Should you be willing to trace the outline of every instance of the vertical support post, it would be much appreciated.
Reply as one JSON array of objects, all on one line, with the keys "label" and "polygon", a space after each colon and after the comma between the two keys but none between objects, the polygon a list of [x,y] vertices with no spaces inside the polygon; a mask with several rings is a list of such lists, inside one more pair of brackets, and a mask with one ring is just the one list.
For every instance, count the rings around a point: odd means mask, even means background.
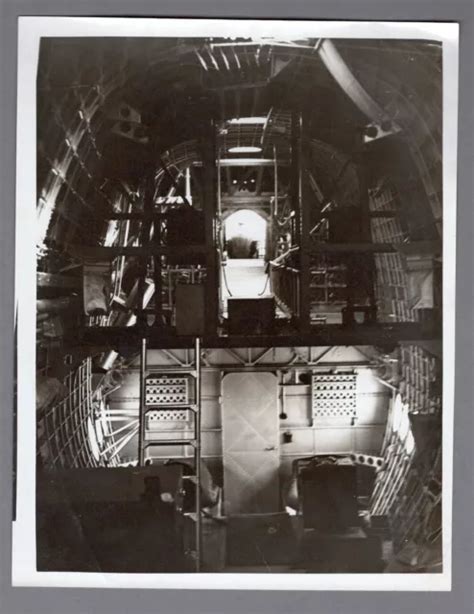
[{"label": "vertical support post", "polygon": [[[299,175],[300,153],[301,155],[299,136],[300,114],[293,111],[291,119],[291,155],[290,178],[290,190],[291,208],[294,213],[292,224],[292,235],[291,240],[292,244],[301,245],[301,237],[300,216],[301,212],[300,201],[300,179]],[[300,315],[300,304],[299,275],[295,290],[296,298],[291,302],[295,307],[294,314],[298,319]]]},{"label": "vertical support post", "polygon": [[[153,147],[148,152],[145,174],[145,181],[143,199],[143,210],[144,216],[141,223],[140,236],[140,242],[142,247],[146,249],[153,242],[150,238],[150,234],[152,227],[152,218],[154,210],[154,176]],[[147,271],[149,259],[149,255],[144,255],[140,260],[139,268],[140,270],[139,277],[137,303],[137,325],[144,327],[147,325],[147,318],[144,312],[144,300]],[[156,294],[157,287],[155,288],[155,298]]]},{"label": "vertical support post", "polygon": [[[136,305],[137,313],[137,325],[141,327],[146,326],[147,322],[146,315],[143,310],[146,285],[146,281],[148,264],[148,255],[142,255],[139,260],[139,272],[137,296],[137,301]],[[140,239],[141,246],[145,247],[149,242],[150,223],[147,219],[143,219],[140,235],[141,241]]]},{"label": "vertical support post", "polygon": [[294,112],[292,116],[292,138],[291,185],[292,207],[295,212],[296,239],[300,248],[299,253],[299,264],[298,305],[298,327],[301,332],[308,332],[310,328],[310,235],[310,215],[308,193],[304,190],[303,169],[305,158],[303,144],[303,119],[301,113]]},{"label": "vertical support post", "polygon": [[[277,233],[275,231],[275,221],[278,215],[278,167],[277,150],[275,146],[273,147],[274,169],[274,196],[273,201],[270,202],[270,216],[267,230],[265,258],[267,262],[272,260],[277,256],[277,251],[274,246],[277,245],[278,239]],[[270,277],[270,285],[271,291],[273,291],[271,273],[271,268],[268,268],[268,274]]]},{"label": "vertical support post", "polygon": [[221,202],[222,198],[221,174],[221,166],[220,157],[221,159],[220,151],[216,151],[217,155],[217,208],[217,212],[220,221],[222,214],[222,207]]},{"label": "vertical support post", "polygon": [[274,165],[274,215],[278,217],[278,204],[279,206],[278,197],[278,192],[279,188],[278,183],[278,167],[277,150],[275,146],[273,147]]},{"label": "vertical support post", "polygon": [[[162,204],[159,205],[158,215],[156,215],[154,199],[155,193],[155,185],[153,173],[150,173],[147,182],[144,207],[144,210],[149,216],[153,215],[153,236],[150,243],[157,247],[161,246],[161,242]],[[154,326],[161,328],[163,325],[163,303],[162,264],[162,255],[157,253],[153,257],[153,278],[155,291],[154,292]]]},{"label": "vertical support post", "polygon": [[[216,269],[217,267],[217,274],[220,281],[222,272],[222,251],[224,247],[224,234],[222,210],[222,179],[221,156],[220,147],[217,151],[217,210],[216,233],[216,238],[218,251]],[[217,289],[218,295],[218,310],[220,311],[223,305],[223,296],[222,285],[220,282]]]},{"label": "vertical support post", "polygon": [[146,416],[146,386],[147,364],[147,342],[146,337],[142,339],[140,358],[140,368],[139,411],[139,422],[138,445],[138,462],[139,466],[144,466],[145,462],[145,438]]},{"label": "vertical support post", "polygon": [[310,142],[308,138],[303,138],[303,134],[304,124],[302,124],[302,131],[301,135],[302,143],[301,172],[301,188],[302,192],[301,203],[301,232],[300,255],[300,331],[306,333],[310,331],[311,323],[311,243],[310,232],[312,224],[311,215],[311,206],[313,195],[305,172],[310,160]]},{"label": "vertical support post", "polygon": [[190,203],[192,198],[191,191],[191,175],[190,168],[188,165],[185,170],[185,197]]},{"label": "vertical support post", "polygon": [[214,122],[207,119],[201,143],[204,179],[203,191],[204,195],[203,210],[204,214],[206,255],[206,334],[211,335],[217,334],[218,312],[218,279],[216,231],[217,197],[216,148],[216,134]]},{"label": "vertical support post", "polygon": [[196,337],[195,344],[196,397],[195,402],[196,407],[195,416],[195,463],[196,485],[196,570],[198,573],[201,569],[202,551],[202,526],[201,503],[201,340]]},{"label": "vertical support post", "polygon": [[[361,241],[371,243],[372,241],[370,208],[368,188],[368,166],[369,160],[367,154],[360,153],[357,157],[357,171],[359,182],[360,208],[361,230],[360,228]],[[363,275],[370,306],[375,309],[376,305],[375,286],[376,275],[375,274],[375,254],[371,253],[362,255],[360,265],[361,275]]]}]

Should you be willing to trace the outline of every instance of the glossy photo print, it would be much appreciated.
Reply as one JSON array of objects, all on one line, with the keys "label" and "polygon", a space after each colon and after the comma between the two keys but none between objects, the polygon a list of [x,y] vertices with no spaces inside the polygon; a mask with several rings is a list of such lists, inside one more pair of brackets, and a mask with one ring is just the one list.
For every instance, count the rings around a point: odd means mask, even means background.
[{"label": "glossy photo print", "polygon": [[451,541],[457,84],[457,28],[454,24],[56,17],[20,19],[19,52],[16,300],[17,304],[17,455],[15,519],[13,525],[13,580],[16,585],[143,588],[236,588],[332,590],[450,590]]}]

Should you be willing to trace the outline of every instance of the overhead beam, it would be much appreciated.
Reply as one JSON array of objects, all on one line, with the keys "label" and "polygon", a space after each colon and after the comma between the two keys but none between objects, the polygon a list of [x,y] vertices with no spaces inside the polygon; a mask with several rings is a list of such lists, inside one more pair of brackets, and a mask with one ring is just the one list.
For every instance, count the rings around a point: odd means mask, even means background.
[{"label": "overhead beam", "polygon": [[405,253],[409,245],[411,252],[427,254],[434,253],[432,254],[441,253],[442,249],[441,241],[422,241],[406,243],[378,243],[364,242],[340,243],[320,242],[312,241],[310,245],[311,253]]},{"label": "overhead beam", "polygon": [[[76,245],[68,245],[67,250],[70,255],[83,260],[108,260],[120,255],[133,257],[148,256],[159,254],[205,254],[209,248],[204,245],[191,245],[176,247],[151,245],[141,246],[115,246],[109,247]],[[441,253],[442,249],[441,242],[437,241],[422,241],[406,243],[375,243],[365,242],[343,243],[317,242],[313,240],[309,246],[310,253],[405,253],[410,247],[410,252],[417,253],[434,254]]]},{"label": "overhead beam", "polygon": [[[220,161],[220,167],[243,167],[247,166],[264,167],[274,167],[274,160],[265,158],[221,158]],[[278,159],[278,166],[288,166],[289,162],[288,160]],[[200,161],[193,162],[193,166],[198,167],[202,166],[202,162]]]},{"label": "overhead beam", "polygon": [[370,95],[364,88],[341,56],[332,40],[328,39],[322,39],[319,44],[317,50],[322,61],[332,76],[342,89],[364,115],[370,120],[377,123],[388,121],[399,131],[399,128],[388,113]]},{"label": "overhead beam", "polygon": [[272,199],[272,195],[265,196],[261,196],[257,195],[253,196],[248,194],[240,196],[241,195],[229,196],[222,196],[221,201],[222,206],[241,205],[250,206],[253,205],[270,205]]},{"label": "overhead beam", "polygon": [[[202,348],[292,347],[323,346],[385,346],[400,343],[414,343],[439,339],[441,335],[440,328],[432,324],[414,322],[357,324],[350,327],[334,324],[312,326],[307,334],[302,333],[274,335],[239,335],[227,336],[205,335],[202,342]],[[146,337],[149,349],[177,349],[194,347],[194,337],[166,335],[150,327],[86,327],[71,331],[71,341],[97,347],[140,347],[141,339]]]},{"label": "overhead beam", "polygon": [[190,245],[175,247],[152,244],[141,246],[113,246],[109,247],[99,246],[85,246],[84,245],[67,245],[67,250],[70,255],[76,258],[84,260],[109,260],[118,256],[141,257],[165,254],[170,255],[180,255],[205,254],[207,250],[206,245]]}]

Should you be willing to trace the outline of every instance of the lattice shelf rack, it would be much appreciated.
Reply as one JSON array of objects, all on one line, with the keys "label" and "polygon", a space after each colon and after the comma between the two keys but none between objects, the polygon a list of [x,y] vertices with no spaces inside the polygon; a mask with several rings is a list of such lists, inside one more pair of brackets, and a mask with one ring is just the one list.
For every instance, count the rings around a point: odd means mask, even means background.
[{"label": "lattice shelf rack", "polygon": [[323,417],[355,417],[356,413],[356,402],[357,374],[331,374],[312,374],[311,396],[312,402],[312,413],[313,421]]}]

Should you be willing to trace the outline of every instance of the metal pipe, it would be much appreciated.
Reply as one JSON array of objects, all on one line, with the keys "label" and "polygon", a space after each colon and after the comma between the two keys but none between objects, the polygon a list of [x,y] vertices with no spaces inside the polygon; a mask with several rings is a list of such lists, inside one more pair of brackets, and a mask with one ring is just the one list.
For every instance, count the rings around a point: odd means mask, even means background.
[{"label": "metal pipe", "polygon": [[[125,263],[126,261],[125,256],[119,256],[118,263],[117,272],[117,276],[115,282],[114,292],[114,296],[120,296],[120,292],[125,268]],[[130,221],[131,220],[127,219],[125,224],[123,241],[121,241],[121,245],[128,245],[128,241],[130,228]],[[132,207],[131,203],[127,208],[127,213],[131,213]]]},{"label": "metal pipe", "polygon": [[[203,338],[207,348],[272,347],[347,345],[373,346],[380,344],[390,344],[411,343],[423,340],[440,339],[440,328],[430,323],[404,322],[383,323],[379,322],[371,324],[356,324],[352,326],[343,326],[339,324],[322,324],[312,326],[309,332],[304,334],[298,333],[274,335],[241,335],[219,336],[214,333]],[[89,327],[78,327],[68,332],[66,337],[68,341],[92,347],[97,351],[103,347],[139,342],[141,336],[145,336],[153,349],[181,349],[192,346],[189,338],[166,334],[149,327],[143,334],[134,327],[108,327],[93,326]],[[297,278],[296,274],[291,276]]]},{"label": "metal pipe", "polygon": [[192,206],[185,194],[181,190],[176,178],[172,175],[169,169],[164,160],[160,157],[157,158],[163,170],[170,180],[174,188],[189,207],[193,207]]},{"label": "metal pipe", "polygon": [[[220,163],[222,168],[227,167],[274,167],[275,161],[271,158],[256,158],[221,158]],[[288,166],[290,161],[282,159],[278,161],[278,166]],[[203,166],[202,161],[193,162],[193,166],[198,167]]]},{"label": "metal pipe", "polygon": [[271,262],[272,265],[277,266],[281,265],[284,260],[289,256],[294,253],[295,253],[300,249],[298,245],[294,247],[290,248],[284,253],[279,256],[273,260]]},{"label": "metal pipe", "polygon": [[132,420],[126,424],[119,428],[109,434],[110,437],[115,436],[120,433],[128,429],[133,427],[133,428],[137,427],[139,420],[138,418]]},{"label": "metal pipe", "polygon": [[144,466],[145,457],[145,437],[146,415],[146,384],[147,352],[147,342],[146,338],[142,338],[140,358],[140,390],[139,423],[138,452],[139,450],[138,461],[139,466]]},{"label": "metal pipe", "polygon": [[335,80],[363,114],[367,116],[370,120],[378,123],[386,120],[391,121],[391,118],[387,114],[371,96],[366,91],[356,78],[340,54],[332,41],[328,39],[324,39],[320,44],[318,48],[318,52],[324,64]]},{"label": "metal pipe", "polygon": [[276,218],[278,215],[278,167],[276,147],[274,145],[273,149],[274,155],[274,212],[273,212]]},{"label": "metal pipe", "polygon": [[197,410],[195,413],[195,447],[196,469],[196,511],[197,515],[196,520],[197,524],[196,528],[197,532],[196,547],[196,570],[198,573],[201,569],[202,539],[202,527],[201,504],[201,408],[201,340],[196,337],[195,344],[195,357],[196,379],[196,399],[195,399]]},{"label": "metal pipe", "polygon": [[[108,371],[114,367],[115,362],[119,355],[117,351],[111,349],[105,356],[100,364],[100,368]],[[136,315],[132,313],[124,313],[119,316],[117,323],[117,325],[124,325],[127,327],[133,326],[136,321]],[[143,298],[143,308],[145,309],[153,296],[155,288],[153,283],[149,283],[145,291]],[[136,302],[138,286],[138,282],[136,282],[127,300],[127,306],[132,307],[134,302]]]},{"label": "metal pipe", "polygon": [[121,440],[120,445],[117,446],[113,453],[109,458],[108,460],[109,462],[116,457],[119,453],[125,446],[135,435],[139,429],[137,425],[130,433]]}]

